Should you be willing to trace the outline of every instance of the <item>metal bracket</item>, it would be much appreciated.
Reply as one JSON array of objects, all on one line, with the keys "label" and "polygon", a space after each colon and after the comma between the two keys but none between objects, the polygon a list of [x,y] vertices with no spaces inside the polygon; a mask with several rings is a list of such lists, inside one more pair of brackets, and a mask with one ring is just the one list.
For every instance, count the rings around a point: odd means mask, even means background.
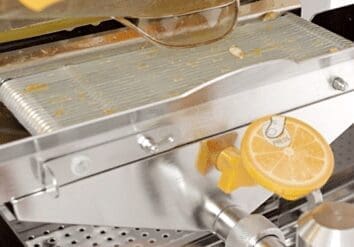
[{"label": "metal bracket", "polygon": [[41,176],[40,175],[40,180],[43,187],[43,191],[44,191],[48,194],[53,196],[53,198],[59,198],[60,193],[59,192],[59,187],[58,182],[55,176],[53,170],[52,172],[51,168],[46,165],[45,162],[38,160],[38,165]]},{"label": "metal bracket", "polygon": [[[44,194],[50,196],[54,199],[60,198],[59,197],[59,186],[56,178],[51,168],[46,165],[45,162],[38,158],[35,158],[35,164],[36,170],[38,173],[33,175],[38,175],[38,179],[40,180],[42,187],[39,192],[28,195],[28,197],[34,197],[39,196]],[[20,201],[24,198],[11,198],[10,202],[13,207],[14,213],[16,217],[19,217],[21,211],[20,210],[19,205]]]},{"label": "metal bracket", "polygon": [[45,161],[40,157],[40,149],[38,141],[37,140],[34,142],[36,151],[36,156],[34,159],[34,173],[35,175],[39,180],[42,186],[42,191],[53,196],[53,198],[58,198],[59,196],[59,185],[54,173],[50,167],[46,165]]}]

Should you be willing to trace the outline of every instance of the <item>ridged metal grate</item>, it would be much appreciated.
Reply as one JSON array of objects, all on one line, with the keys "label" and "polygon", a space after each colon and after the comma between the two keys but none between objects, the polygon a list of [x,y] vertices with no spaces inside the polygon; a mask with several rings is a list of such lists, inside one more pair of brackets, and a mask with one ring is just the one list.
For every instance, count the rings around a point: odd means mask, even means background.
[{"label": "ridged metal grate", "polygon": [[[352,42],[311,23],[291,14],[287,14],[272,21],[266,22],[258,21],[242,25],[234,32],[221,41],[208,45],[187,49],[170,49],[153,46],[143,41],[126,43],[122,49],[122,44],[111,47],[111,55],[100,57],[98,51],[96,59],[73,65],[64,64],[57,69],[7,81],[0,88],[0,98],[28,130],[33,134],[47,133],[68,126],[123,111],[168,99],[182,94],[202,84],[232,71],[269,60],[282,59],[301,61],[347,48],[352,47]],[[244,59],[237,58],[229,52],[229,48],[236,45],[246,53]]]}]

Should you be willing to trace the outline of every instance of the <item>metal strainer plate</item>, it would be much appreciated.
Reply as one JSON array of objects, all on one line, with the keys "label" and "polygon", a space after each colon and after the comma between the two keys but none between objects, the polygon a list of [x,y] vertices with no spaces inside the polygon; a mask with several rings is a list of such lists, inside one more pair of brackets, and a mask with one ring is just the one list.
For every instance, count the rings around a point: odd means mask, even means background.
[{"label": "metal strainer plate", "polygon": [[[165,246],[167,245],[172,246],[176,245],[181,246],[183,242],[187,242],[191,240],[188,237],[195,234],[178,230],[171,231],[155,229],[128,228],[93,226],[58,226],[52,232],[44,227],[41,233],[38,228],[37,233],[41,236],[31,235],[27,236],[27,240],[26,243],[28,247],[38,247],[53,246],[67,247],[78,246],[89,247],[93,246],[102,247],[124,247]],[[36,233],[32,232],[30,233],[34,234]]]},{"label": "metal strainer plate", "polygon": [[[97,226],[84,226],[76,225],[76,226],[49,224],[33,227],[26,225],[30,229],[20,233],[21,238],[28,247],[72,247],[76,246],[81,247],[144,247],[148,246],[151,247],[161,246],[170,247],[177,247],[181,246],[190,247],[198,247],[206,246],[213,247],[220,246],[223,242],[214,235],[207,232],[192,232],[177,230],[148,229],[138,228],[109,227]],[[21,225],[24,223],[18,222],[16,223]]]}]

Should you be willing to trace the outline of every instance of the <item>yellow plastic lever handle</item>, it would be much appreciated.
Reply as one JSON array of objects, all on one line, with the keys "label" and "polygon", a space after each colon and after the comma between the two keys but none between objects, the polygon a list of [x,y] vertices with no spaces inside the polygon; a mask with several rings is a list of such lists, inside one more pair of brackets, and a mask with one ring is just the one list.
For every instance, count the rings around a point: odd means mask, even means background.
[{"label": "yellow plastic lever handle", "polygon": [[225,135],[206,141],[202,142],[199,151],[197,162],[197,168],[200,174],[202,175],[206,175],[211,169],[215,167],[217,158],[220,153],[227,148],[233,146],[235,142],[237,137],[237,133],[230,133]]},{"label": "yellow plastic lever handle", "polygon": [[241,187],[251,186],[255,185],[254,180],[250,177],[248,173],[245,169],[242,164],[242,160],[240,152],[237,148],[233,147],[229,147],[222,151],[218,156],[216,163],[216,168],[221,172],[221,176],[218,183],[218,187],[225,193],[229,194]]}]

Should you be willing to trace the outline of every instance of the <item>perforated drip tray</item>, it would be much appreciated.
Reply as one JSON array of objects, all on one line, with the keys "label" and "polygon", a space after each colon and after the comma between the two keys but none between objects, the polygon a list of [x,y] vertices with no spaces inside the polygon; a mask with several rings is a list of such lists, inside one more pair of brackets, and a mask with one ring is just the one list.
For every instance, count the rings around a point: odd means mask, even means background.
[{"label": "perforated drip tray", "polygon": [[34,231],[30,231],[23,234],[23,238],[26,238],[26,244],[30,247],[43,247],[47,246],[60,247],[78,246],[87,247],[95,246],[104,247],[121,247],[166,246],[183,246],[193,239],[197,239],[206,235],[206,233],[195,233],[178,230],[171,231],[171,230],[152,229],[130,228],[91,226],[68,226],[60,225],[56,226],[52,225],[48,225],[38,228]]}]

